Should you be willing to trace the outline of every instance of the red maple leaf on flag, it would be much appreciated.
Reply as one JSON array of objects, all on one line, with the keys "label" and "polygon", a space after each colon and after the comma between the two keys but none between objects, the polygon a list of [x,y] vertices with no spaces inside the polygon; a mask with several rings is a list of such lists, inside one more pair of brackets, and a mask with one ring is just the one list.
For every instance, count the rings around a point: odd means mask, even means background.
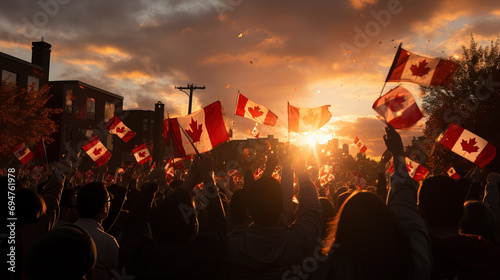
[{"label": "red maple leaf on flag", "polygon": [[407,170],[410,172],[412,169],[413,171],[413,167],[411,162],[408,162],[407,166]]},{"label": "red maple leaf on flag", "polygon": [[477,144],[475,137],[474,138],[470,138],[469,141],[465,141],[463,138],[461,143],[460,143],[462,147],[463,151],[467,152],[470,154],[478,151],[479,149],[479,147],[475,145]]},{"label": "red maple leaf on flag", "polygon": [[116,130],[117,133],[123,133],[125,129],[124,127],[117,127]]},{"label": "red maple leaf on flag", "polygon": [[251,114],[254,119],[259,117],[263,115],[263,112],[261,111],[259,106],[254,106],[253,108],[251,107],[248,108],[249,113]]},{"label": "red maple leaf on flag", "polygon": [[421,77],[427,74],[429,74],[428,73],[430,69],[427,65],[426,59],[423,59],[425,60],[419,62],[417,68],[417,65],[413,64],[411,65],[410,69],[413,75]]},{"label": "red maple leaf on flag", "polygon": [[202,124],[197,125],[197,121],[194,121],[192,117],[191,120],[189,124],[190,130],[186,130],[186,133],[192,138],[193,142],[194,143],[199,142],[203,130],[202,128]]},{"label": "red maple leaf on flag", "polygon": [[398,111],[404,108],[404,107],[403,103],[405,102],[405,98],[404,95],[400,97],[398,93],[395,98],[390,100],[385,99],[385,103],[387,107],[388,106],[391,111],[394,112]]},{"label": "red maple leaf on flag", "polygon": [[98,149],[94,149],[93,154],[97,156],[98,155],[100,154],[102,149],[100,148]]},{"label": "red maple leaf on flag", "polygon": [[142,158],[145,157],[145,152],[140,152],[139,151],[138,156]]},{"label": "red maple leaf on flag", "polygon": [[318,124],[318,115],[312,110],[307,113],[305,113],[303,117],[302,116],[303,121],[306,125],[315,126]]},{"label": "red maple leaf on flag", "polygon": [[19,156],[22,156],[26,153],[27,147],[24,147],[23,149],[18,152]]}]

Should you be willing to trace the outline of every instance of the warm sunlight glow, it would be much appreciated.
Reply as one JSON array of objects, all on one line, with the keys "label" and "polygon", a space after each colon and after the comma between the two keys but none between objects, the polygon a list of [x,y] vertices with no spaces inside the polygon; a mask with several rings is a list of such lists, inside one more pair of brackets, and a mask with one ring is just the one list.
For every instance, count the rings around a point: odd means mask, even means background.
[{"label": "warm sunlight glow", "polygon": [[314,147],[317,142],[317,139],[315,134],[309,134],[311,135],[307,136],[306,140],[308,144],[312,147]]}]

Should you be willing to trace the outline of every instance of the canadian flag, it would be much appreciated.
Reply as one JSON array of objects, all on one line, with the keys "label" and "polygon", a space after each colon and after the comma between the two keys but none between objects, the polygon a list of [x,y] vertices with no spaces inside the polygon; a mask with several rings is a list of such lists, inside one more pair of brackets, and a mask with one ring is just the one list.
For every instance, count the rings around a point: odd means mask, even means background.
[{"label": "canadian flag", "polygon": [[264,170],[262,168],[258,167],[254,173],[254,179],[257,180],[260,178],[261,178],[261,177],[264,172]]},{"label": "canadian flag", "polygon": [[367,149],[367,147],[360,141],[358,137],[356,137],[353,143],[355,147],[356,146],[358,148],[361,153],[365,153]]},{"label": "canadian flag", "polygon": [[[405,156],[405,160],[408,172],[410,177],[414,179],[415,181],[419,181],[427,176],[428,172],[429,172],[427,168],[424,167],[418,163],[411,160]],[[391,165],[388,171],[388,172],[393,173],[394,171],[394,166],[392,162]]]},{"label": "canadian flag", "polygon": [[377,99],[373,105],[372,108],[390,124],[395,128],[400,129],[405,129],[411,127],[421,119],[423,115],[410,92],[402,86],[398,86],[392,89],[387,93]]},{"label": "canadian flag", "polygon": [[358,189],[364,189],[368,187],[368,185],[367,183],[361,175],[360,172],[354,171],[349,171],[352,177],[352,179],[351,183],[356,186],[357,186]]},{"label": "canadian flag", "polygon": [[469,131],[459,126],[452,123],[444,134],[439,140],[439,143],[461,156],[474,163],[482,168],[496,157],[496,148],[483,139]]},{"label": "canadian flag", "polygon": [[319,169],[319,173],[318,178],[320,180],[320,184],[323,186],[324,186],[329,182],[335,178],[335,177],[332,173],[333,167],[329,165],[324,165]]},{"label": "canadian flag", "polygon": [[[168,146],[172,141],[174,148],[174,157],[180,157],[197,154],[191,143],[192,143],[200,153],[209,151],[219,144],[224,142],[230,137],[224,122],[221,101],[217,101],[202,109],[184,117],[169,119],[165,119],[164,124],[165,138]],[[182,128],[186,134],[181,131]]]},{"label": "canadian flag", "polygon": [[99,139],[97,135],[92,138],[84,145],[82,146],[83,150],[87,153],[98,166],[100,166],[107,163],[111,157],[111,154],[102,143]]},{"label": "canadian flag", "polygon": [[447,86],[450,82],[459,65],[454,62],[433,57],[427,57],[411,53],[404,49],[400,45],[387,77],[386,82],[409,82],[418,84],[424,86]]},{"label": "canadian flag", "polygon": [[174,172],[176,169],[179,170],[184,170],[185,168],[182,158],[174,158],[170,157],[165,167],[166,174],[171,177],[174,177]]},{"label": "canadian flag", "polygon": [[460,178],[459,174],[456,171],[451,164],[444,170],[447,172],[448,176],[456,180]]},{"label": "canadian flag", "polygon": [[316,131],[328,122],[332,116],[329,110],[330,105],[326,105],[314,108],[301,108],[293,106],[288,103],[288,132],[301,132]]},{"label": "canadian flag", "polygon": [[133,153],[136,160],[139,165],[141,165],[147,162],[152,159],[149,151],[147,148],[145,143],[144,143],[138,147],[134,149],[133,148]]},{"label": "canadian flag", "polygon": [[22,143],[21,143],[13,148],[12,147],[12,151],[14,154],[19,160],[23,165],[30,161],[34,157],[33,154],[25,144],[23,141]]},{"label": "canadian flag", "polygon": [[239,92],[237,103],[235,115],[251,119],[255,121],[266,125],[275,126],[277,121],[278,117],[267,108],[252,101],[247,98],[240,93]]},{"label": "canadian flag", "polygon": [[251,132],[251,135],[256,138],[258,138],[260,134],[260,132],[257,127],[256,125]]},{"label": "canadian flag", "polygon": [[136,133],[131,130],[116,116],[115,116],[109,120],[104,126],[109,132],[111,134],[115,134],[121,138],[124,142],[128,142],[131,138],[135,136]]}]

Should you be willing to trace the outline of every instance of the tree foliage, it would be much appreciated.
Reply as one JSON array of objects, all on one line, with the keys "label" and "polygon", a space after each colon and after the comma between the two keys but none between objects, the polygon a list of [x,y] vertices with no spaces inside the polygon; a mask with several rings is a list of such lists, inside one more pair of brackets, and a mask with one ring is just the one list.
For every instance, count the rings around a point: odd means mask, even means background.
[{"label": "tree foliage", "polygon": [[44,106],[51,97],[48,84],[37,90],[31,87],[27,88],[16,87],[3,83],[0,87],[0,97],[2,101],[0,104],[0,129],[1,133],[0,154],[10,154],[13,147],[17,144],[24,142],[28,145],[33,145],[39,142],[42,137],[47,144],[54,140],[49,136],[57,131],[58,126],[49,118],[54,114],[61,113],[63,109],[55,109]]},{"label": "tree foliage", "polygon": [[[428,164],[432,168],[438,166],[446,166],[452,162],[462,172],[475,166],[473,164],[436,143],[438,136],[446,130],[450,123],[454,123],[470,131],[483,138],[496,147],[500,149],[500,98],[499,94],[500,88],[500,40],[492,41],[488,47],[478,46],[472,35],[469,48],[462,46],[463,52],[463,58],[457,61],[461,67],[455,74],[451,84],[446,88],[438,88],[424,87],[423,107],[429,117],[423,134],[430,140],[428,148],[433,151]],[[496,158],[488,167],[496,169],[499,165],[500,161]]]}]

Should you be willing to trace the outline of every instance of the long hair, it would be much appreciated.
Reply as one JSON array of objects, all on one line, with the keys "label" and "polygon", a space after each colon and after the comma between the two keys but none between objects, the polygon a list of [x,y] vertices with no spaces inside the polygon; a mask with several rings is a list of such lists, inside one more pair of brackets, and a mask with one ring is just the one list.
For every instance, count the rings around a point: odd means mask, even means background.
[{"label": "long hair", "polygon": [[332,262],[329,272],[329,279],[408,279],[410,268],[410,247],[408,238],[401,229],[397,220],[389,208],[374,193],[363,191],[356,191],[348,198],[337,215],[333,225],[330,229],[328,237],[325,243],[324,251],[330,254]]}]

